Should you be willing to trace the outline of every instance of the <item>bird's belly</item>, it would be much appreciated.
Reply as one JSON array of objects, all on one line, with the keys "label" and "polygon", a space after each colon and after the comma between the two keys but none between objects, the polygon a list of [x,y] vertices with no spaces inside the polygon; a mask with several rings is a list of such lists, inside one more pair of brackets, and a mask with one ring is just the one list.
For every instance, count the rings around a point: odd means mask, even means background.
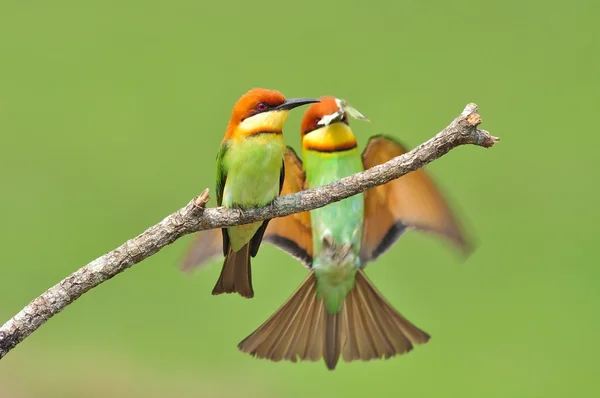
[{"label": "bird's belly", "polygon": [[[362,193],[311,211],[311,221],[313,236],[315,267],[326,266],[332,260],[324,249],[323,239],[328,236],[339,246],[349,245],[351,248],[350,252],[355,254],[359,252],[361,242],[364,217],[364,195]],[[312,188],[325,185],[362,170],[362,161],[355,149],[345,154],[326,155],[313,153],[305,150],[305,162],[307,170],[308,187]],[[358,256],[354,255],[354,260],[346,259],[359,267]]]},{"label": "bird's belly", "polygon": [[362,234],[363,218],[364,210],[362,193],[354,197],[349,198],[331,204],[326,207],[321,208],[311,211],[311,218],[314,238],[321,239],[326,235],[331,235],[335,241],[341,244],[351,244],[357,248],[359,247]]},{"label": "bird's belly", "polygon": [[227,207],[238,206],[242,208],[248,208],[266,205],[279,196],[280,186],[280,176],[285,146],[281,137],[270,137],[270,141],[258,138],[247,138],[240,148],[236,148],[230,151],[227,161],[228,165],[228,172],[223,194],[223,205]]},{"label": "bird's belly", "polygon": [[224,191],[224,205],[228,207],[237,206],[244,208],[248,208],[266,205],[278,196],[279,192],[279,170],[276,172],[266,169],[258,169],[253,172],[242,171],[236,176],[238,181],[233,181],[229,185],[229,178]]},{"label": "bird's belly", "polygon": [[[280,176],[285,146],[282,136],[265,135],[256,137],[250,137],[236,143],[234,147],[229,150],[226,157],[227,178],[223,192],[222,205],[226,207],[239,207],[244,209],[266,205],[279,196],[280,188]],[[240,250],[244,245],[250,241],[263,222],[259,222],[228,228],[229,239],[234,251]]]}]

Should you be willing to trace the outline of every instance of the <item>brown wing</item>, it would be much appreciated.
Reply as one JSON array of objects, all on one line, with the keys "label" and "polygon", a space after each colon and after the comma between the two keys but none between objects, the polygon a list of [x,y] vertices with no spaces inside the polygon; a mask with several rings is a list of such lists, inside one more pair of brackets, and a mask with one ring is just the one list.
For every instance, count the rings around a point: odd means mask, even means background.
[{"label": "brown wing", "polygon": [[[365,218],[360,258],[363,264],[373,260],[386,251],[400,236],[407,229],[411,228],[439,234],[449,239],[466,254],[471,250],[462,230],[445,200],[433,181],[422,168],[381,186],[368,190],[365,195]],[[392,138],[380,135],[371,138],[362,154],[365,169],[384,163],[409,151]]]},{"label": "brown wing", "polygon": [[[308,212],[294,214],[284,217],[271,219],[261,239],[285,251],[302,262],[305,266],[310,268],[312,261],[312,234],[310,216]],[[211,259],[223,256],[222,229],[213,229],[197,232],[194,240],[188,253],[180,265],[181,270],[188,272],[196,268],[201,268],[209,264]],[[280,196],[295,193],[304,189],[304,183],[305,177],[302,168],[302,162],[292,148],[288,147],[284,156],[285,174]]]},{"label": "brown wing", "polygon": [[186,256],[184,258],[180,265],[180,269],[185,272],[189,272],[196,268],[201,268],[209,264],[210,260],[217,257],[222,258],[223,254],[223,238],[222,231],[219,227],[218,229],[205,230],[197,232],[195,237]]},{"label": "brown wing", "polygon": [[[304,212],[289,215],[285,217],[272,218],[265,232],[263,240],[272,244],[285,251],[303,263],[306,267],[310,268],[313,254],[311,221],[309,212]],[[284,157],[285,169],[285,178],[280,196],[295,193],[304,189],[305,185],[305,175],[302,169],[302,162],[291,147],[287,147]]]}]

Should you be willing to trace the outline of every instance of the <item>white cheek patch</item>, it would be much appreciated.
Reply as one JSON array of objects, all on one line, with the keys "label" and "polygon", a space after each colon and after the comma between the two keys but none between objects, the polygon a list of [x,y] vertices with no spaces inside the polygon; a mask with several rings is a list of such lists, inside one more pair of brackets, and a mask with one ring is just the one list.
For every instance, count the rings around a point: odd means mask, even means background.
[{"label": "white cheek patch", "polygon": [[335,101],[338,107],[338,111],[328,115],[323,116],[317,125],[329,125],[333,121],[340,117],[345,113],[351,117],[355,119],[370,122],[370,120],[363,115],[363,114],[353,107],[345,100],[336,98]]}]

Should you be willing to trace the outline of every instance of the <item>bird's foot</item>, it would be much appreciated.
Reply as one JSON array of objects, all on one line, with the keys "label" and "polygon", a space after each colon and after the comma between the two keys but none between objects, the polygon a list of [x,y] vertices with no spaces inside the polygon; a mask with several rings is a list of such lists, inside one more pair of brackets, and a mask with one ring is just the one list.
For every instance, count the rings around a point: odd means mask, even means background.
[{"label": "bird's foot", "polygon": [[241,205],[234,205],[229,209],[235,212],[238,218],[241,218],[244,212],[244,210]]}]

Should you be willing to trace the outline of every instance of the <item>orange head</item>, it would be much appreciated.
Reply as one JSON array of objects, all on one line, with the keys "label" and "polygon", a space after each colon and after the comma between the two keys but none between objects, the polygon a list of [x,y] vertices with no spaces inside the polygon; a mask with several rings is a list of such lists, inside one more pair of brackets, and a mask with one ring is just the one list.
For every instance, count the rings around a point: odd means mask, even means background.
[{"label": "orange head", "polygon": [[328,115],[339,114],[340,116],[339,122],[348,124],[347,116],[340,108],[336,102],[336,98],[332,97],[321,97],[321,102],[312,105],[306,110],[301,123],[301,132],[303,136],[324,126],[321,122],[322,118]]},{"label": "orange head", "polygon": [[302,105],[319,102],[317,99],[298,98],[294,99],[287,99],[278,91],[259,88],[254,88],[242,96],[236,103],[233,109],[231,118],[228,125],[225,140],[232,138],[241,138],[253,135],[259,133],[269,133],[282,134],[282,129],[287,119],[290,110]]},{"label": "orange head", "polygon": [[348,112],[352,116],[362,119],[367,120],[363,115],[348,105],[345,101],[332,97],[321,97],[321,102],[311,105],[307,110],[304,115],[301,125],[302,142],[303,148],[323,152],[332,152],[348,150],[355,148],[357,144],[355,137],[349,126],[348,117]]}]

